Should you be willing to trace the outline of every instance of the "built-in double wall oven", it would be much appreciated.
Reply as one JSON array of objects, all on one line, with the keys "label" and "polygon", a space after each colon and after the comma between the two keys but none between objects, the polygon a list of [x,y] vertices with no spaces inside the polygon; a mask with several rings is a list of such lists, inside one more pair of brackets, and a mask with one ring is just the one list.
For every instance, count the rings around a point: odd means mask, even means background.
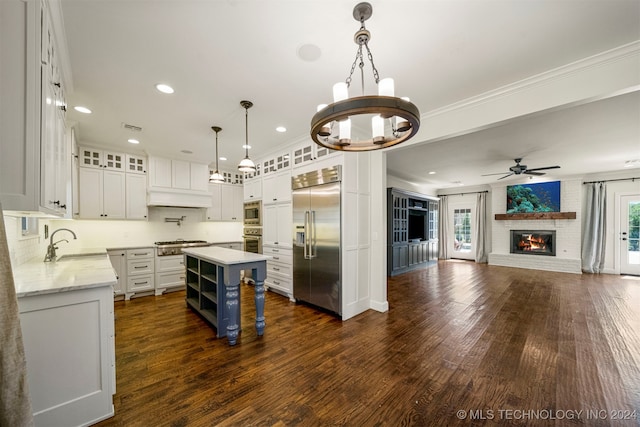
[{"label": "built-in double wall oven", "polygon": [[243,219],[244,223],[243,235],[244,251],[255,253],[262,253],[262,222],[261,201],[253,201],[244,203],[244,215]]}]

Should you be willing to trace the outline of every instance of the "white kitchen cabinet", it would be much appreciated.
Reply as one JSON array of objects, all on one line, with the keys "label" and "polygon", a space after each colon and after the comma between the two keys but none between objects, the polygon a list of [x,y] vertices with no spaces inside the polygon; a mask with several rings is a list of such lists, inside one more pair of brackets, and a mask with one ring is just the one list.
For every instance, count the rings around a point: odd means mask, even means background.
[{"label": "white kitchen cabinet", "polygon": [[273,257],[267,261],[267,276],[265,280],[265,286],[269,289],[288,297],[290,300],[294,301],[293,292],[293,284],[292,249],[279,247],[263,246],[263,254]]},{"label": "white kitchen cabinet", "polygon": [[146,157],[133,155],[129,154],[126,154],[125,163],[126,164],[125,168],[127,173],[142,174],[147,174],[147,161]]},{"label": "white kitchen cabinet", "polygon": [[132,249],[127,250],[127,285],[124,299],[128,300],[133,296],[137,294],[145,295],[149,295],[153,293],[155,289],[155,264],[154,260],[155,256],[155,248],[150,247],[146,248]]},{"label": "white kitchen cabinet", "polygon": [[214,246],[243,251],[243,243],[241,242],[225,242],[223,243],[215,243],[211,245]]},{"label": "white kitchen cabinet", "polygon": [[293,151],[292,167],[302,166],[303,165],[316,160],[321,159],[332,154],[334,154],[334,150],[331,150],[325,147],[320,146],[311,141],[300,145],[294,148]]},{"label": "white kitchen cabinet", "polygon": [[262,161],[262,172],[264,176],[269,174],[278,172],[282,170],[289,169],[291,165],[290,157],[290,153],[288,151]]},{"label": "white kitchen cabinet", "polygon": [[262,178],[255,178],[250,180],[245,180],[244,184],[243,195],[244,201],[262,200]]},{"label": "white kitchen cabinet", "polygon": [[157,296],[167,292],[181,290],[185,289],[185,276],[184,255],[180,254],[180,255],[156,256],[155,261],[155,295]]},{"label": "white kitchen cabinet", "polygon": [[180,160],[159,158],[150,156],[148,171],[148,194],[147,205],[152,206],[171,206],[194,207],[211,207],[211,198],[208,189],[208,165]]},{"label": "white kitchen cabinet", "polygon": [[80,166],[107,170],[124,172],[126,169],[126,154],[122,153],[104,150],[88,147],[80,147]]},{"label": "white kitchen cabinet", "polygon": [[243,221],[243,186],[234,184],[209,184],[209,189],[212,199],[212,206],[206,210],[206,215],[208,221]]},{"label": "white kitchen cabinet", "polygon": [[113,289],[110,285],[76,290],[20,297],[18,301],[30,396],[36,426],[76,426],[93,424],[114,415],[113,398],[115,391],[115,358]]},{"label": "white kitchen cabinet", "polygon": [[6,214],[13,211],[28,212],[42,212],[52,215],[63,216],[71,188],[67,172],[71,162],[66,145],[64,78],[65,73],[57,56],[61,41],[54,38],[49,11],[49,3],[31,0],[27,1],[10,0],[0,2],[0,40],[8,42],[0,44],[0,75],[5,83],[0,85],[0,198]]},{"label": "white kitchen cabinet", "polygon": [[125,173],[125,192],[126,219],[147,219],[148,211],[146,198],[147,186],[147,177],[144,175],[133,173]]},{"label": "white kitchen cabinet", "polygon": [[114,287],[114,296],[119,297],[124,296],[126,290],[127,280],[127,263],[126,250],[120,249],[122,250],[111,250],[107,251],[111,263],[116,274],[117,279],[117,283]]},{"label": "white kitchen cabinet", "polygon": [[291,171],[285,171],[277,174],[268,175],[263,178],[263,204],[265,205],[274,203],[287,202],[291,201]]},{"label": "white kitchen cabinet", "polygon": [[263,246],[272,246],[277,247],[292,248],[292,207],[291,203],[284,203],[280,204],[263,205]]},{"label": "white kitchen cabinet", "polygon": [[126,186],[124,173],[107,170],[81,167],[79,170],[79,217],[82,219],[124,219],[126,216],[125,205],[126,203],[125,198]]},{"label": "white kitchen cabinet", "polygon": [[81,167],[78,172],[79,184],[79,189],[78,200],[79,208],[78,212],[81,219],[123,219],[126,217],[125,204],[125,196],[126,186],[124,173]]}]

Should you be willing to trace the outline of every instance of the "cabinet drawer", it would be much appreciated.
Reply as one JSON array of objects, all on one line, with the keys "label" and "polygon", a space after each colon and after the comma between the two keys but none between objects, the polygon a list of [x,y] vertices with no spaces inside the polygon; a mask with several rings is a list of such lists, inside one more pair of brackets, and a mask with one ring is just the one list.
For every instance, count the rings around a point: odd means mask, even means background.
[{"label": "cabinet drawer", "polygon": [[151,273],[147,275],[145,275],[130,277],[128,278],[127,287],[127,292],[140,292],[150,290],[154,290],[154,277]]},{"label": "cabinet drawer", "polygon": [[143,259],[141,260],[129,260],[127,263],[127,267],[128,275],[133,275],[150,274],[154,273],[154,259]]},{"label": "cabinet drawer", "polygon": [[149,258],[153,259],[153,258],[155,254],[155,249],[153,248],[142,248],[140,249],[133,249],[127,250],[127,258],[128,260],[139,259],[145,259]]},{"label": "cabinet drawer", "polygon": [[292,249],[290,248],[274,247],[265,245],[264,247],[263,245],[263,254],[267,255],[276,256],[285,256],[292,257]]},{"label": "cabinet drawer", "polygon": [[161,272],[179,270],[184,270],[184,259],[183,255],[178,255],[176,256],[164,256],[156,258],[156,272]]},{"label": "cabinet drawer", "polygon": [[156,277],[155,287],[159,289],[160,288],[176,287],[181,286],[185,286],[185,271],[178,271],[180,272],[157,273],[155,279]]},{"label": "cabinet drawer", "polygon": [[293,292],[292,281],[289,279],[283,279],[279,277],[268,277],[265,281],[265,285],[267,288],[274,289],[282,293],[286,294],[290,296]]},{"label": "cabinet drawer", "polygon": [[278,263],[269,261],[267,263],[267,276],[270,277],[274,275],[274,274],[279,276],[283,278],[292,278],[292,266],[289,264]]},{"label": "cabinet drawer", "polygon": [[274,254],[269,254],[272,256],[272,260],[275,262],[280,263],[291,265],[293,264],[292,259],[292,255],[286,254],[276,253],[272,253]]}]

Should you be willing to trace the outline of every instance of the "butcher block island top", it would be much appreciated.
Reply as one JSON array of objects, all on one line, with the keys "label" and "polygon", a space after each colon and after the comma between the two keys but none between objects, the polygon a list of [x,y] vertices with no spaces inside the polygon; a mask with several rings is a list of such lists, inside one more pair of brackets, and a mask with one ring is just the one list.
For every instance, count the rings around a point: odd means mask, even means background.
[{"label": "butcher block island top", "polygon": [[240,291],[241,271],[251,270],[254,283],[254,296],[256,315],[256,329],[258,337],[263,335],[265,327],[264,306],[264,281],[266,277],[266,262],[271,256],[218,247],[183,248],[186,270],[185,280],[187,305],[199,314],[216,329],[218,337],[227,337],[230,345],[235,345],[240,331]]}]

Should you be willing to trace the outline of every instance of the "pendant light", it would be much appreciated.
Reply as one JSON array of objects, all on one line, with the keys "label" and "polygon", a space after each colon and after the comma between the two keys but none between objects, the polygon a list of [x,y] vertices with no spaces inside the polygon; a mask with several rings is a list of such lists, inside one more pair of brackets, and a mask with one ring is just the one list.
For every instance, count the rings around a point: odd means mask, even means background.
[{"label": "pendant light", "polygon": [[216,168],[214,173],[210,175],[209,180],[210,183],[221,183],[225,182],[225,179],[223,175],[219,172],[218,161],[219,158],[218,153],[218,133],[222,130],[220,127],[216,126],[212,126],[212,130],[216,133]]},{"label": "pendant light", "polygon": [[[371,17],[373,13],[371,3],[363,2],[356,5],[353,11],[353,18],[361,23],[359,30],[355,33],[354,40],[359,47],[349,75],[345,81],[335,84],[333,88],[333,103],[328,105],[324,104],[319,105],[311,121],[310,135],[317,144],[334,150],[351,151],[366,151],[389,147],[403,142],[416,135],[420,125],[420,114],[418,108],[405,97],[395,97],[393,80],[389,78],[381,79],[373,61],[373,56],[368,45],[371,34],[365,27],[365,21]],[[362,118],[358,116],[370,116],[372,133],[369,139],[352,139],[352,119]],[[374,79],[378,87],[378,95],[364,95],[364,71],[363,46],[372,68]],[[356,66],[359,67],[362,80],[362,96],[350,97],[348,92]],[[385,118],[389,123],[385,134]]]},{"label": "pendant light", "polygon": [[256,172],[256,167],[253,161],[249,158],[248,153],[249,146],[248,135],[248,109],[252,107],[253,103],[249,101],[244,100],[239,103],[245,110],[245,158],[240,162],[238,166],[238,170],[242,172]]}]

